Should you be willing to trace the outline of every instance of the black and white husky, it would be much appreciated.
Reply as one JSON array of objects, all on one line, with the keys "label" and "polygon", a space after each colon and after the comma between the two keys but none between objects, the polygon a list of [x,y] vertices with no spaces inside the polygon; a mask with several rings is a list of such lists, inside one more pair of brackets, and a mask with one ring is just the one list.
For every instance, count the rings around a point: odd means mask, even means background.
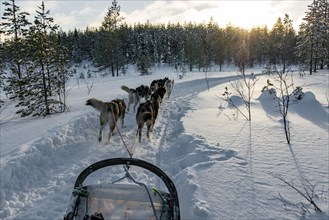
[{"label": "black and white husky", "polygon": [[142,85],[136,88],[137,93],[140,98],[145,98],[143,99],[148,100],[151,94],[151,88],[150,90],[149,86],[145,85]]},{"label": "black and white husky", "polygon": [[140,99],[138,94],[136,90],[134,89],[128,88],[128,87],[123,85],[122,87],[121,85],[121,89],[128,93],[128,105],[127,109],[129,112],[130,106],[132,103],[134,106],[134,112],[135,112],[137,104],[140,102]]},{"label": "black and white husky", "polygon": [[99,142],[103,141],[102,140],[102,131],[104,127],[108,122],[109,124],[109,136],[108,140],[110,141],[111,137],[112,136],[118,120],[120,113],[119,105],[117,103],[113,102],[104,102],[100,100],[93,98],[88,100],[87,99],[86,105],[90,105],[91,106],[97,110],[100,111],[100,129],[98,139]]}]

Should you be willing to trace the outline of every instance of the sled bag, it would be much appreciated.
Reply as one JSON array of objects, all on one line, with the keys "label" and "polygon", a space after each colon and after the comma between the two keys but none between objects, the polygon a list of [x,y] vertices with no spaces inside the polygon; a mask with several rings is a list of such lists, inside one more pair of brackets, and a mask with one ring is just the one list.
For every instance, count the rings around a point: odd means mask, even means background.
[{"label": "sled bag", "polygon": [[[152,219],[156,219],[154,214],[149,196],[146,189],[142,186],[129,184],[100,184],[98,185],[90,185],[79,188],[75,188],[72,194],[64,219],[70,220],[95,219]],[[171,201],[168,193],[160,191],[149,189],[150,194],[158,219],[168,219],[169,213],[168,214],[169,206],[168,201]]]}]

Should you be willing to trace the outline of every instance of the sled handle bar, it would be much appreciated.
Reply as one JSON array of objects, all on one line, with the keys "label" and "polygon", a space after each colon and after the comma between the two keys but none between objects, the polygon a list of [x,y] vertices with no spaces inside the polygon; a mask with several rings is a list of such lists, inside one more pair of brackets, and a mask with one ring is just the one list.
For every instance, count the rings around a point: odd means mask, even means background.
[{"label": "sled handle bar", "polygon": [[110,159],[106,159],[95,163],[83,170],[77,178],[75,183],[74,188],[78,188],[83,186],[82,184],[87,177],[92,173],[100,169],[108,166],[121,165],[127,165],[128,167],[132,165],[135,166],[143,168],[157,175],[163,182],[166,186],[172,198],[172,202],[173,202],[172,206],[175,207],[176,217],[175,219],[180,219],[179,206],[177,191],[175,186],[171,179],[169,178],[167,174],[162,171],[161,169],[154,165],[145,161],[139,159],[131,158],[112,158]]}]

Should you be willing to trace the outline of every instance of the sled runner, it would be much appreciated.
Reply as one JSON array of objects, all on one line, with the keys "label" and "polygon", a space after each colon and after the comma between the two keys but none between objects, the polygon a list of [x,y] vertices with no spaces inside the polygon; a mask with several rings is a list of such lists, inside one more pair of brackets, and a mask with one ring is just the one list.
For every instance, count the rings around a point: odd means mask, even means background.
[{"label": "sled runner", "polygon": [[[78,220],[125,219],[154,219],[158,220],[171,219],[180,219],[180,212],[177,192],[175,186],[169,177],[160,169],[156,166],[142,160],[131,158],[114,158],[97,162],[91,165],[81,172],[77,178],[74,187],[64,218],[66,220]],[[112,182],[108,183],[93,184],[84,186],[83,183],[88,176],[95,171],[103,168],[118,165],[123,165],[124,176]],[[149,171],[159,177],[167,188],[168,192],[161,191],[154,188],[150,188],[146,184],[136,181],[129,172],[130,168],[132,169],[135,167],[139,167]],[[118,183],[123,180],[129,180],[128,183]]]}]

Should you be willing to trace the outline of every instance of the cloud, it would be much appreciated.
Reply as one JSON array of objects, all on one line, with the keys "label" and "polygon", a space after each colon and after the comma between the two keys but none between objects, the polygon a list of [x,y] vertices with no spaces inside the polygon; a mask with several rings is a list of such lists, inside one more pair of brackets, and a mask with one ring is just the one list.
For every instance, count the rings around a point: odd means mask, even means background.
[{"label": "cloud", "polygon": [[295,26],[297,26],[302,23],[302,20],[304,16],[305,18],[305,13],[308,9],[308,7],[307,6],[312,4],[313,0],[307,0],[291,1],[285,0],[287,1],[272,1],[271,3],[272,7],[281,12],[279,16],[283,18],[285,14],[288,14],[291,20],[293,20],[294,27]]},{"label": "cloud", "polygon": [[[196,21],[204,18],[204,16],[200,16],[206,11],[212,10],[218,8],[218,1],[154,1],[143,9],[134,10],[130,13],[124,13],[126,18],[126,22],[132,24],[140,22],[141,23],[148,21],[152,23],[169,23],[167,22],[175,23],[180,22],[180,23],[191,20],[191,21],[195,20]],[[209,19],[211,15],[210,16],[208,12]]]},{"label": "cloud", "polygon": [[276,21],[278,17],[284,17],[285,13],[289,14],[290,18],[294,21],[293,23],[296,29],[301,22],[308,5],[313,1],[311,0],[306,0],[298,1],[294,0],[290,1],[286,0],[266,1],[258,1],[260,0],[248,1],[239,0],[231,1],[203,1],[152,1],[142,9],[134,10],[128,13],[124,13],[125,21],[129,24],[133,24],[139,22],[143,23],[147,21],[154,23],[175,23],[179,22],[182,23],[191,21],[197,23],[208,22],[211,16],[219,25],[224,26],[230,23],[234,25],[247,28],[251,28],[255,26],[260,26],[267,25],[270,29]]},{"label": "cloud", "polygon": [[[307,5],[312,3],[312,0],[275,0],[271,1],[267,0],[262,1],[258,0],[251,1],[247,0],[236,0],[232,1],[222,0],[214,0],[210,1],[200,0],[194,0],[190,1],[184,0],[168,0],[146,1],[124,0],[118,0],[120,6],[121,4],[121,15],[125,18],[125,22],[132,25],[139,22],[144,23],[146,22],[167,24],[168,22],[173,23],[195,22],[198,23],[208,22],[211,16],[219,25],[224,26],[231,22],[234,25],[249,28],[266,24],[269,28],[275,23],[278,17],[283,17],[286,12],[293,21],[296,29],[301,22],[307,10]],[[53,17],[56,24],[60,25],[64,31],[71,30],[75,28],[84,30],[87,27],[100,27],[103,20],[111,4],[111,0],[107,1],[81,0],[55,0],[53,1],[45,1],[46,9],[50,9],[50,16]],[[37,7],[41,5],[41,0],[33,1],[16,1],[23,11],[30,12],[31,16],[30,21],[33,21]]]}]

